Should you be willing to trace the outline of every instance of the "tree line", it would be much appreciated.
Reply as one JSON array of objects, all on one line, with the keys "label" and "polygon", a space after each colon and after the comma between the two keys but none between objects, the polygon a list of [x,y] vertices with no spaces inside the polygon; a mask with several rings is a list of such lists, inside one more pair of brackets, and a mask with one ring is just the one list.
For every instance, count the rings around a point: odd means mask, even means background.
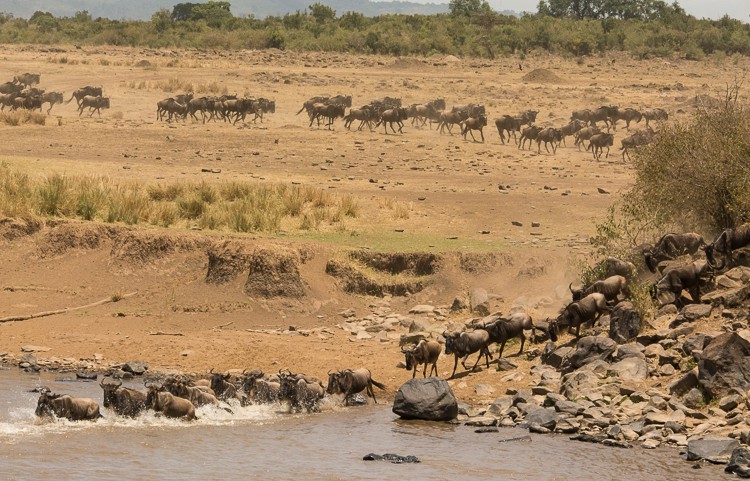
[{"label": "tree line", "polygon": [[491,58],[501,55],[522,55],[534,49],[569,56],[581,56],[613,51],[625,51],[641,58],[675,56],[698,60],[707,54],[750,55],[750,25],[726,16],[718,20],[698,19],[686,13],[677,2],[671,4],[658,0],[541,0],[536,13],[518,17],[494,12],[484,0],[450,0],[449,13],[433,15],[385,15],[370,17],[351,11],[340,14],[324,4],[314,3],[303,11],[268,18],[239,17],[232,14],[230,2],[182,3],[155,12],[149,21],[134,21],[93,18],[86,10],[69,17],[57,17],[47,12],[37,11],[28,20],[0,13],[0,43],[73,44],[131,46],[158,48],[287,49],[298,51],[323,51],[394,55],[429,55],[446,54]]}]

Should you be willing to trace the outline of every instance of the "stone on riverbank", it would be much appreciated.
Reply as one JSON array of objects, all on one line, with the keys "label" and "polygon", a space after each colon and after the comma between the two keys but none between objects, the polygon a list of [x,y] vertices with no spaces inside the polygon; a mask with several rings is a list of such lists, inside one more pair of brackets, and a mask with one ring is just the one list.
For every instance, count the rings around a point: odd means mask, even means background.
[{"label": "stone on riverbank", "polygon": [[692,439],[688,441],[687,458],[688,461],[694,461],[703,459],[713,463],[722,464],[728,462],[734,450],[740,446],[739,440],[724,437],[708,437],[701,439]]},{"label": "stone on riverbank", "polygon": [[456,418],[458,414],[458,403],[450,387],[446,381],[435,377],[421,379],[417,378],[410,380],[400,387],[395,396],[392,411],[404,419],[417,419],[437,421],[448,421]]},{"label": "stone on riverbank", "polygon": [[729,332],[720,335],[713,339],[704,349],[698,365],[698,379],[700,384],[711,397],[719,398],[732,393],[737,390],[746,391],[750,388],[750,342],[734,332]]}]

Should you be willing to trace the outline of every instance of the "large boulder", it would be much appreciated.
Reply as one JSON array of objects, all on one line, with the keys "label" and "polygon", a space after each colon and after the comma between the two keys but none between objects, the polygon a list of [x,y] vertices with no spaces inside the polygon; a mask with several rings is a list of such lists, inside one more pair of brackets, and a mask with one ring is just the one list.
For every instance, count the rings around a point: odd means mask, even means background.
[{"label": "large boulder", "polygon": [[141,361],[131,361],[126,363],[120,368],[124,371],[136,375],[143,375],[148,369],[148,363]]},{"label": "large boulder", "polygon": [[700,384],[712,398],[719,398],[738,390],[744,392],[750,389],[750,342],[735,332],[728,332],[715,337],[704,349],[698,365],[698,379]]},{"label": "large boulder", "polygon": [[458,403],[450,387],[446,381],[436,377],[416,378],[410,380],[400,387],[395,396],[392,411],[404,419],[418,419],[436,421],[448,421],[456,418],[458,414]]},{"label": "large boulder", "polygon": [[702,439],[692,439],[688,441],[687,460],[691,461],[695,461],[703,459],[713,463],[722,464],[728,462],[734,450],[741,446],[738,440],[726,437],[706,437]]},{"label": "large boulder", "polygon": [[642,320],[640,315],[634,308],[632,303],[625,301],[617,304],[610,315],[609,337],[619,344],[623,344],[637,337],[640,332],[642,324]]},{"label": "large boulder", "polygon": [[628,357],[610,366],[610,370],[616,373],[621,380],[634,382],[639,381],[645,381],[648,377],[648,365],[645,359],[634,357]]},{"label": "large boulder", "polygon": [[617,348],[617,344],[611,339],[600,336],[588,336],[580,339],[577,343],[574,351],[568,355],[567,362],[572,369],[577,369],[582,366],[597,360],[605,361],[614,353]]},{"label": "large boulder", "polygon": [[736,447],[732,453],[724,472],[737,474],[740,478],[750,478],[750,450],[745,447]]},{"label": "large boulder", "polygon": [[471,311],[475,313],[483,316],[487,316],[490,314],[489,303],[489,296],[486,290],[482,288],[474,288],[470,294],[470,307]]}]

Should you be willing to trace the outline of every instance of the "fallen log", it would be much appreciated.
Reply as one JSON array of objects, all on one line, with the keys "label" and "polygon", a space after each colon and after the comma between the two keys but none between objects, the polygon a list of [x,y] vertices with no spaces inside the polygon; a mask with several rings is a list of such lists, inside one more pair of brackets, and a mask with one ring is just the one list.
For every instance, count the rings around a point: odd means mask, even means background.
[{"label": "fallen log", "polygon": [[10,317],[0,318],[0,323],[15,322],[56,315],[79,310],[86,309],[114,302],[118,302],[120,300],[131,297],[137,294],[137,291],[128,294],[113,296],[107,298],[93,303],[82,306],[59,309],[60,310],[47,311],[26,315],[8,316]]}]

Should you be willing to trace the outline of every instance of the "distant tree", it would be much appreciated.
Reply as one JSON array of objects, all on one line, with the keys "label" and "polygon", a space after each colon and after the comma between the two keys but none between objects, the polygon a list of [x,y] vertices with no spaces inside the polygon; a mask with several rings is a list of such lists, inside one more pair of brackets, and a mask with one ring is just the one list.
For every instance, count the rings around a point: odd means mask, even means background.
[{"label": "distant tree", "polygon": [[171,26],[173,22],[171,14],[168,9],[163,8],[160,9],[152,15],[151,20],[155,30],[158,32],[162,32],[166,30]]},{"label": "distant tree", "polygon": [[83,23],[88,22],[92,20],[92,18],[90,14],[87,10],[81,10],[83,11],[79,11],[75,12],[74,17],[73,17],[75,21]]},{"label": "distant tree", "polygon": [[330,7],[326,5],[319,3],[314,3],[308,7],[310,11],[311,16],[319,23],[324,23],[329,20],[332,20],[336,18],[336,12]]},{"label": "distant tree", "polygon": [[58,20],[50,13],[41,11],[37,11],[29,18],[29,23],[36,24],[39,31],[44,33],[52,31],[58,28],[59,24]]},{"label": "distant tree", "polygon": [[205,3],[180,3],[175,5],[172,11],[171,18],[176,21],[188,21],[205,20],[208,25],[214,27],[219,27],[223,25],[226,20],[233,18],[230,2],[220,1],[209,1]]},{"label": "distant tree", "polygon": [[558,18],[567,17],[582,19],[603,19],[608,18],[653,20],[654,19],[664,19],[672,15],[685,16],[684,10],[676,1],[670,5],[661,0],[541,0],[538,5],[538,15],[549,16]]},{"label": "distant tree", "polygon": [[449,5],[450,14],[457,17],[472,17],[492,10],[486,0],[450,0]]},{"label": "distant tree", "polygon": [[177,3],[173,8],[171,16],[173,20],[178,21],[183,21],[192,19],[192,10],[196,4],[192,3]]}]

